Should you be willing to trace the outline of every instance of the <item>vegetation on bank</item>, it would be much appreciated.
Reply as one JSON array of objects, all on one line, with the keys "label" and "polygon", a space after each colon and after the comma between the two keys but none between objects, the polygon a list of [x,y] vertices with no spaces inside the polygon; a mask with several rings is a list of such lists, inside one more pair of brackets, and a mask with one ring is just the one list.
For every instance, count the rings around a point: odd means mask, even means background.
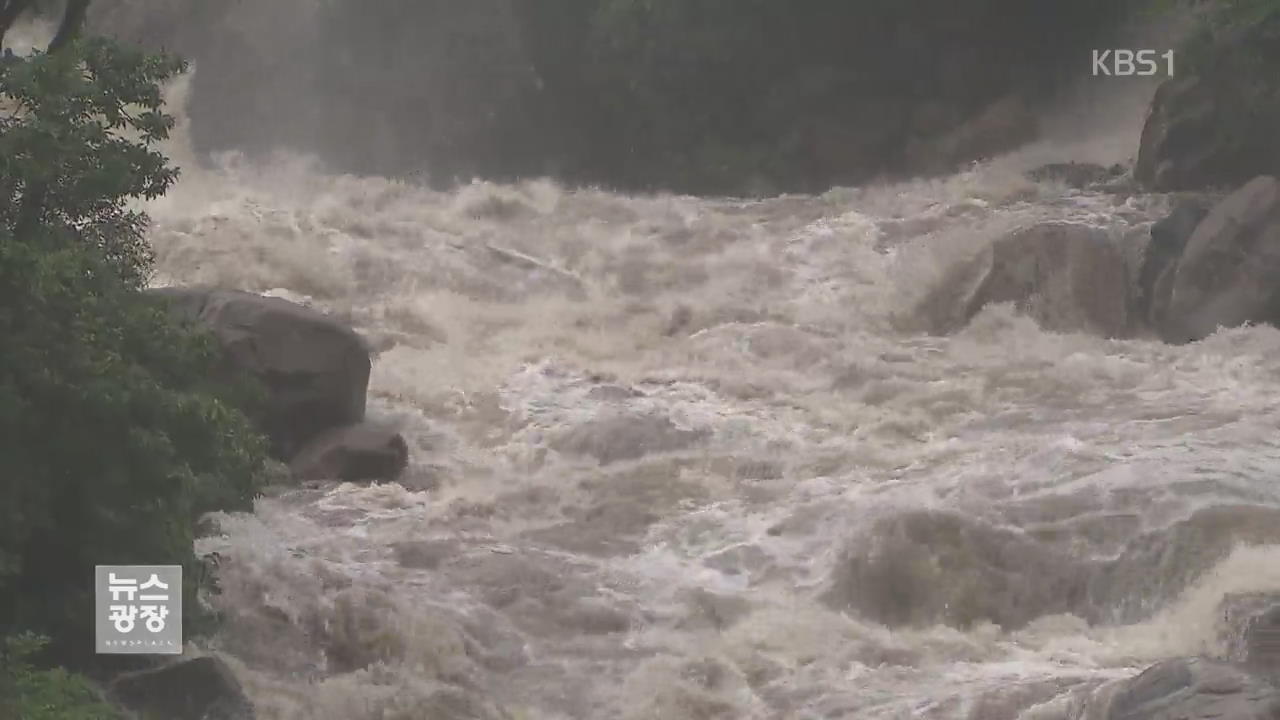
[{"label": "vegetation on bank", "polygon": [[[205,511],[250,509],[265,472],[266,443],[240,409],[252,394],[214,381],[220,358],[213,340],[175,325],[160,306],[143,294],[153,258],[144,234],[147,217],[129,206],[132,200],[162,195],[178,175],[156,148],[175,123],[163,110],[160,85],[184,68],[183,62],[97,38],[76,39],[86,3],[72,2],[49,51],[0,60],[0,469],[0,638],[8,637],[0,670],[0,695],[19,704],[5,718],[114,718],[95,703],[82,679],[50,666],[104,667],[111,656],[93,656],[93,566],[101,564],[182,564],[185,635],[194,634],[209,620],[195,598],[206,575],[192,548],[196,522]],[[0,37],[12,21],[12,1],[0,10]]]},{"label": "vegetation on bank", "polygon": [[123,720],[123,716],[114,708],[103,701],[84,677],[69,672],[62,668],[39,669],[31,664],[31,658],[39,652],[46,641],[29,633],[5,638],[0,650],[0,718],[23,720]]}]

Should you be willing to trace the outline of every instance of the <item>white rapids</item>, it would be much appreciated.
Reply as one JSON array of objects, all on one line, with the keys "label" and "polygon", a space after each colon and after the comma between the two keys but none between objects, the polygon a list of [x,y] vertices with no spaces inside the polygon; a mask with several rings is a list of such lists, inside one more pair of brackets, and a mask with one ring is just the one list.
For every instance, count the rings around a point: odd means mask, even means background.
[{"label": "white rapids", "polygon": [[266,720],[410,720],[426,718],[637,720],[826,718],[988,720],[1071,717],[1070,692],[1127,676],[1159,658],[1217,650],[1217,604],[1227,592],[1280,589],[1280,491],[1280,330],[1232,329],[1190,346],[1047,333],[1006,305],[991,307],[950,338],[901,333],[896,322],[947,265],[1010,229],[1045,219],[1089,223],[1120,238],[1139,232],[1168,207],[1165,196],[1092,194],[1023,178],[1033,151],[941,179],[754,201],[572,190],[544,180],[438,192],[386,178],[328,175],[300,157],[228,158],[203,169],[175,150],[185,177],[170,195],[149,205],[161,282],[217,284],[290,297],[346,318],[376,346],[369,414],[401,424],[414,458],[401,482],[377,485],[325,484],[269,494],[252,514],[219,517],[221,534],[199,544],[220,554],[224,628],[208,645],[229,660]]}]

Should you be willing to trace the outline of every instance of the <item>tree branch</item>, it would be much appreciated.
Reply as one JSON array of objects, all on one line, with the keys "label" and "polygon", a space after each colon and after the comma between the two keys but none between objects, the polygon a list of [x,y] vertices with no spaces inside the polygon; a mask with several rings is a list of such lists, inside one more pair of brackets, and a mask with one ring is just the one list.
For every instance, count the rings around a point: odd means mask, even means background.
[{"label": "tree branch", "polygon": [[90,0],[68,0],[61,23],[55,36],[49,44],[47,52],[52,54],[68,44],[78,36],[83,26]]},{"label": "tree branch", "polygon": [[23,11],[32,6],[34,0],[0,0],[0,46],[2,46],[4,36],[16,21]]}]

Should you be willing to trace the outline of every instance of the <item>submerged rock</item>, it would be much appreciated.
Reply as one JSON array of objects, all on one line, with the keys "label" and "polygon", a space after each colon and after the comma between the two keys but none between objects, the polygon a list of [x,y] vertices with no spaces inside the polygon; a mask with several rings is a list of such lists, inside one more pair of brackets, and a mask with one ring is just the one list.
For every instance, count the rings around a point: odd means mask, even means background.
[{"label": "submerged rock", "polygon": [[708,434],[705,430],[682,429],[665,416],[616,413],[606,415],[589,424],[576,427],[553,439],[550,447],[562,453],[593,458],[603,465],[637,459],[650,455],[684,450],[705,439]]},{"label": "submerged rock", "polygon": [[[1187,342],[1201,339],[1211,334],[1219,327],[1233,327],[1248,323],[1276,323],[1280,318],[1280,208],[1280,181],[1264,175],[1253,180],[1215,206],[1192,234],[1171,277],[1161,280],[1168,285],[1169,301],[1157,329],[1167,342]],[[1154,291],[1157,296],[1164,290],[1159,280]]]},{"label": "submerged rock", "polygon": [[969,322],[986,304],[1011,302],[1047,330],[1061,332],[1086,332],[1107,337],[1121,337],[1130,334],[1129,285],[1124,256],[1104,231],[1086,225],[1067,223],[1044,223],[1020,229],[994,242],[973,259],[951,269],[917,308],[915,315],[929,331],[940,334],[955,331]]},{"label": "submerged rock", "polygon": [[295,480],[336,479],[346,481],[371,480],[391,480],[397,478],[408,465],[408,446],[400,433],[391,428],[365,422],[324,432],[308,443],[290,462],[290,472]]},{"label": "submerged rock", "polygon": [[174,314],[208,329],[218,340],[233,371],[247,373],[264,383],[268,396],[262,424],[278,457],[289,459],[306,442],[327,429],[363,421],[371,363],[369,349],[361,337],[348,326],[328,316],[285,300],[237,291],[206,288],[162,288],[150,292],[170,302]]},{"label": "submerged rock", "polygon": [[203,656],[171,663],[158,668],[124,674],[112,681],[107,691],[114,700],[142,717],[163,718],[167,720],[254,720],[256,713],[235,676],[222,660],[209,656]]}]

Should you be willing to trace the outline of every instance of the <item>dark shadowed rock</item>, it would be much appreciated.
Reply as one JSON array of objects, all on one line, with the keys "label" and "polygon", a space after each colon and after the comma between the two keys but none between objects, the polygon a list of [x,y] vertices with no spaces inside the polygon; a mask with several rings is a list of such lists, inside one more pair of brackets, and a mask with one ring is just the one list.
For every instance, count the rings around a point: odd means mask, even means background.
[{"label": "dark shadowed rock", "polygon": [[[1280,319],[1280,209],[1280,182],[1265,176],[1255,179],[1216,205],[1198,226],[1189,240],[1170,281],[1168,308],[1158,328],[1162,337],[1168,342],[1187,342],[1201,339],[1211,334],[1219,327],[1233,327],[1248,323],[1273,323]],[[1155,292],[1158,296],[1162,289],[1158,281]]]},{"label": "dark shadowed rock", "polygon": [[1157,191],[1193,190],[1237,185],[1257,175],[1280,173],[1280,134],[1275,131],[1280,122],[1280,75],[1274,72],[1280,17],[1274,13],[1260,22],[1224,28],[1198,61],[1161,85],[1154,96],[1144,127],[1135,168],[1135,180]]},{"label": "dark shadowed rock", "polygon": [[1104,231],[1080,224],[1046,223],[1017,230],[988,246],[977,257],[950,270],[916,309],[916,316],[930,332],[947,333],[962,327],[988,303],[1012,302],[1048,330],[1062,332],[1082,331],[1109,337],[1126,336],[1130,331],[1128,273],[1123,255]]},{"label": "dark shadowed rock", "polygon": [[[1244,592],[1226,594],[1218,606],[1217,641],[1225,650],[1221,659],[1233,662],[1245,663],[1249,661],[1250,647],[1257,644],[1251,638],[1256,638],[1252,631],[1259,619],[1266,617],[1274,619],[1274,610],[1280,607],[1280,593],[1272,592]],[[1271,622],[1265,621],[1261,627],[1265,630],[1273,626]]]},{"label": "dark shadowed rock", "polygon": [[267,389],[268,403],[262,423],[278,457],[290,458],[304,443],[326,429],[360,422],[364,418],[367,386],[371,367],[369,351],[361,337],[347,326],[323,314],[288,301],[238,291],[203,288],[163,288],[150,292],[169,301],[175,315],[209,329],[221,345],[232,368],[260,379]]},{"label": "dark shadowed rock", "polygon": [[207,656],[184,660],[153,669],[123,674],[111,682],[108,692],[115,701],[142,717],[170,720],[253,720],[256,716],[254,709],[230,669],[219,659]]},{"label": "dark shadowed rock", "polygon": [[391,480],[397,478],[408,465],[408,447],[400,433],[391,428],[368,422],[323,432],[307,444],[290,462],[290,472],[295,480],[336,479],[346,481],[369,480]]},{"label": "dark shadowed rock", "polygon": [[1280,690],[1265,679],[1250,673],[1240,666],[1198,658],[1178,658],[1158,663],[1131,679],[1101,688],[1089,700],[1087,709],[1081,717],[1090,720],[1198,720],[1212,718],[1218,720],[1277,720],[1280,716]]},{"label": "dark shadowed rock", "polygon": [[1157,282],[1165,272],[1173,270],[1187,243],[1196,228],[1208,213],[1210,205],[1207,201],[1190,199],[1177,203],[1169,215],[1153,224],[1150,231],[1149,241],[1143,251],[1135,291],[1135,306],[1138,316],[1157,328],[1163,321],[1171,288],[1171,278],[1165,282],[1161,288],[1165,294],[1157,294]]},{"label": "dark shadowed rock", "polygon": [[1258,670],[1275,673],[1280,670],[1280,604],[1276,604],[1259,614],[1248,623],[1243,634],[1244,644],[1244,662],[1250,667]]}]

